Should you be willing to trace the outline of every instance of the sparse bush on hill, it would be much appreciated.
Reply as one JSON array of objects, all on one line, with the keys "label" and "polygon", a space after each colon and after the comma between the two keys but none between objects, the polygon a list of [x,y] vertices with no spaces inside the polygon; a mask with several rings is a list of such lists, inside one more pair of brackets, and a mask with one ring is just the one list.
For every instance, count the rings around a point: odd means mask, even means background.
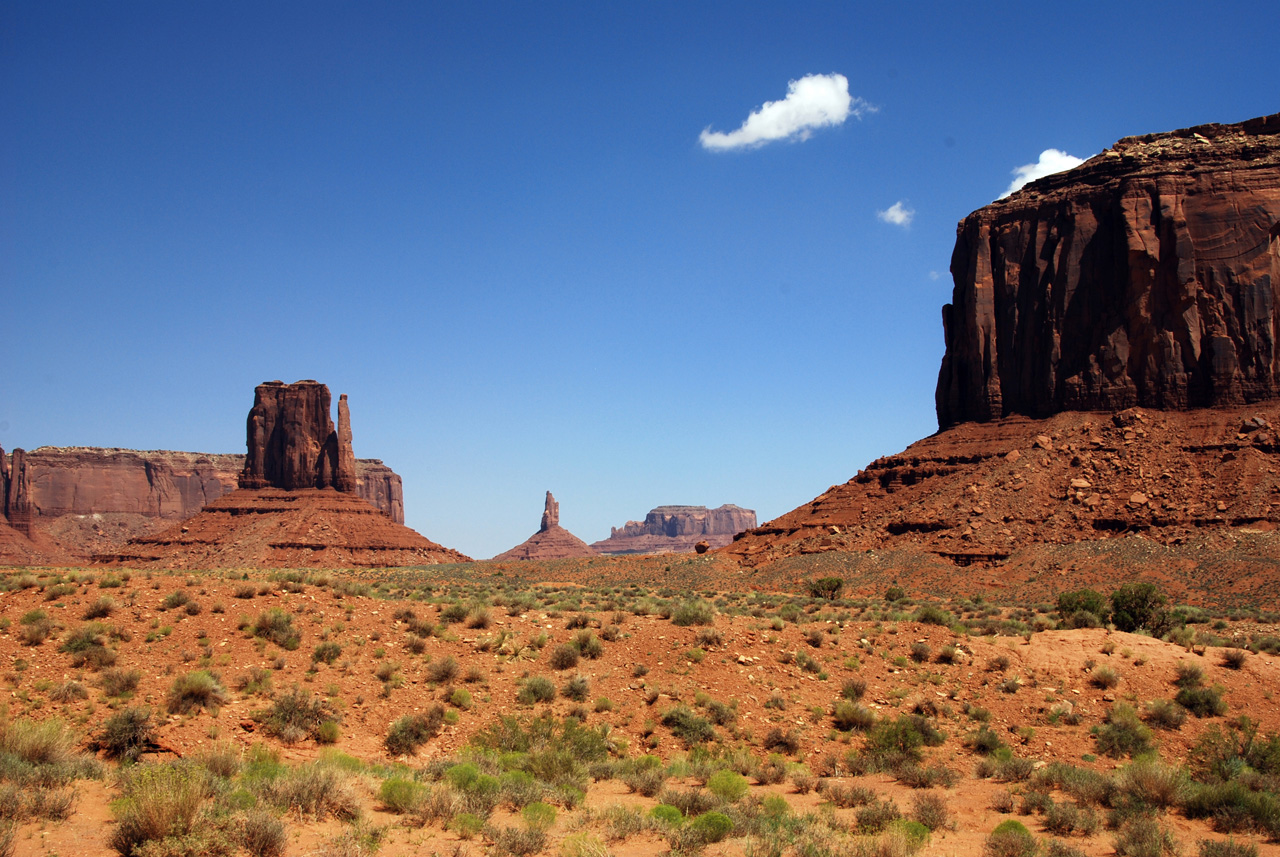
[{"label": "sparse bush on hill", "polygon": [[531,676],[521,680],[518,684],[516,699],[521,704],[530,705],[540,702],[552,702],[557,694],[554,684],[547,678],[540,676]]},{"label": "sparse bush on hill", "polygon": [[300,635],[293,625],[293,617],[281,608],[271,608],[261,612],[252,627],[252,632],[254,636],[264,639],[288,651],[296,650],[300,644]]},{"label": "sparse bush on hill", "polygon": [[341,655],[342,649],[341,645],[332,641],[327,641],[317,645],[313,651],[312,658],[312,663],[319,663],[332,664]]},{"label": "sparse bush on hill", "polygon": [[445,709],[439,705],[433,705],[427,712],[402,716],[393,722],[384,741],[388,753],[393,756],[414,754],[420,746],[438,734],[444,719]]},{"label": "sparse bush on hill", "polygon": [[157,845],[150,853],[162,854],[207,853],[211,844],[203,841],[196,823],[201,808],[210,795],[207,777],[202,768],[180,763],[138,766],[128,770],[122,778],[123,798],[112,806],[117,823],[109,838],[109,845],[124,857],[131,857],[153,843]]},{"label": "sparse bush on hill", "polygon": [[217,709],[227,702],[228,695],[219,678],[215,673],[201,670],[189,673],[174,680],[167,696],[167,708],[170,713],[186,714],[201,708]]},{"label": "sparse bush on hill", "polygon": [[315,737],[324,722],[340,720],[337,713],[327,700],[315,697],[296,685],[274,701],[269,709],[255,714],[255,718],[262,722],[266,731],[287,744],[295,743],[309,737]]},{"label": "sparse bush on hill", "polygon": [[672,623],[678,626],[707,625],[712,625],[714,621],[715,608],[709,603],[704,600],[695,600],[681,603],[674,611],[671,616]]},{"label": "sparse bush on hill", "polygon": [[1151,730],[1142,723],[1134,709],[1127,704],[1118,703],[1109,710],[1104,724],[1094,728],[1093,733],[1097,742],[1099,752],[1112,758],[1133,757],[1152,751]]},{"label": "sparse bush on hill", "polygon": [[1182,687],[1175,696],[1175,702],[1198,718],[1221,716],[1227,712],[1227,706],[1218,688],[1190,687]]},{"label": "sparse bush on hill", "polygon": [[130,762],[136,760],[141,753],[154,742],[154,728],[151,721],[151,710],[143,706],[130,706],[114,714],[107,718],[96,740],[96,744],[108,757]]},{"label": "sparse bush on hill", "polygon": [[1069,628],[1082,628],[1099,627],[1106,622],[1110,611],[1105,597],[1092,589],[1085,588],[1059,594],[1057,601],[1057,610],[1063,625]]},{"label": "sparse bush on hill", "polygon": [[101,623],[91,622],[81,626],[69,634],[64,641],[60,650],[71,655],[72,666],[93,669],[99,669],[110,666],[116,661],[117,653],[110,647],[111,629]]},{"label": "sparse bush on hill", "polygon": [[948,627],[955,623],[955,617],[947,611],[935,605],[927,604],[920,607],[912,617],[913,621],[921,623]]},{"label": "sparse bush on hill", "polygon": [[1110,596],[1112,621],[1118,631],[1131,632],[1144,630],[1158,637],[1171,629],[1171,617],[1167,608],[1167,599],[1153,583],[1126,583],[1113,592]]},{"label": "sparse bush on hill", "polygon": [[661,719],[664,726],[671,730],[672,734],[689,746],[713,740],[715,736],[715,732],[710,722],[694,713],[687,705],[679,704],[664,713]]},{"label": "sparse bush on hill", "polygon": [[1037,843],[1028,829],[1020,822],[1011,819],[1000,823],[986,839],[984,843],[984,857],[1034,857],[1037,850]]},{"label": "sparse bush on hill", "polygon": [[808,583],[808,589],[811,597],[832,600],[838,599],[846,583],[841,577],[830,576],[813,580]]}]

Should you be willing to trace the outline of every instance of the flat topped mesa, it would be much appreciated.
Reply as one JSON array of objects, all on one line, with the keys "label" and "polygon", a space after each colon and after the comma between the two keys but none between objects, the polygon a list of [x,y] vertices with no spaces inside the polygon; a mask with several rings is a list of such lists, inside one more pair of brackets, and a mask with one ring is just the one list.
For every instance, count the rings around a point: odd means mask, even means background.
[{"label": "flat topped mesa", "polygon": [[951,262],[954,296],[943,312],[946,347],[936,390],[937,419],[942,429],[967,421],[997,420],[1014,413],[1040,419],[1063,411],[1116,411],[1136,406],[1173,410],[1230,407],[1280,398],[1280,113],[1232,125],[1205,125],[1173,132],[1126,138],[1077,168],[1041,179],[962,220]]},{"label": "flat topped mesa", "polygon": [[303,380],[293,384],[274,381],[261,384],[255,388],[255,401],[247,420],[247,457],[238,485],[243,488],[276,488],[291,490],[331,488],[341,492],[355,493],[356,479],[349,410],[345,394],[340,397],[336,430],[330,414],[331,397],[328,387],[313,380]]}]

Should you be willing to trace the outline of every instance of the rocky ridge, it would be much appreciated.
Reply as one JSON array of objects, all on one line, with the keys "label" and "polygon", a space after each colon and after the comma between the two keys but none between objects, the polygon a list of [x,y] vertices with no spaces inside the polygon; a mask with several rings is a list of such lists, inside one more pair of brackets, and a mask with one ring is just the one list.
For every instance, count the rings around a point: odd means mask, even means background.
[{"label": "rocky ridge", "polygon": [[711,547],[722,547],[732,542],[734,536],[757,525],[755,511],[728,504],[713,509],[702,506],[659,506],[650,511],[642,522],[628,521],[622,528],[612,527],[610,538],[593,543],[591,547],[600,554],[634,554],[694,552],[698,543],[704,541]]},{"label": "rocky ridge", "polygon": [[549,490],[545,497],[544,509],[539,530],[523,543],[494,557],[494,561],[522,560],[544,560],[591,556],[596,554],[592,547],[559,525],[559,504]]}]

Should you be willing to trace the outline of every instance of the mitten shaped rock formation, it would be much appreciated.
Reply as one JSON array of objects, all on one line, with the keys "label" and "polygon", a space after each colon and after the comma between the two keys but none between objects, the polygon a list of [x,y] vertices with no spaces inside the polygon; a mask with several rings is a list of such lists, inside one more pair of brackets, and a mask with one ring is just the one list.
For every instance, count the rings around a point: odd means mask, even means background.
[{"label": "mitten shaped rock formation", "polygon": [[950,269],[955,282],[952,303],[943,308],[946,349],[935,395],[940,427],[1019,414],[1040,417],[1071,410],[1119,410],[1138,405],[1166,409],[1233,406],[1280,397],[1280,113],[1232,125],[1206,125],[1169,133],[1127,138],[1077,168],[1032,183],[1010,197],[976,211],[960,223]]},{"label": "mitten shaped rock formation", "polygon": [[494,561],[525,560],[544,560],[589,556],[593,556],[597,553],[586,543],[559,525],[559,504],[549,490],[546,494],[544,510],[539,531],[519,545],[494,557]]},{"label": "mitten shaped rock formation", "polygon": [[285,490],[333,488],[348,494],[355,491],[354,456],[352,450],[349,410],[342,395],[339,408],[339,428],[335,429],[330,413],[331,397],[327,387],[310,379],[291,384],[275,381],[260,384],[255,390],[255,401],[247,420],[247,458],[238,484],[243,488],[275,487]]},{"label": "mitten shaped rock formation", "polygon": [[643,522],[629,521],[621,528],[611,528],[611,537],[592,544],[592,548],[603,554],[644,554],[694,551],[698,542],[705,540],[712,547],[722,547],[731,543],[735,535],[756,526],[756,515],[754,510],[727,504],[712,510],[704,506],[660,506],[650,511]]}]

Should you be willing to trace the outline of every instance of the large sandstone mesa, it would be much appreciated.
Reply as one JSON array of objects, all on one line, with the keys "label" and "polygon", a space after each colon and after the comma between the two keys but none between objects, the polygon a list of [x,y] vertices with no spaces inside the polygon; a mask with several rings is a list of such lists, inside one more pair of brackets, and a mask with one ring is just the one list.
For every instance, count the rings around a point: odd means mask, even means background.
[{"label": "large sandstone mesa", "polygon": [[544,560],[591,556],[597,555],[592,547],[559,525],[559,504],[549,490],[547,492],[539,531],[519,545],[494,557],[493,561],[528,560]]},{"label": "large sandstone mesa", "polygon": [[989,421],[1013,414],[1043,417],[1064,411],[1117,410],[1138,406],[1168,409],[1234,406],[1280,397],[1280,113],[1233,125],[1210,124],[1168,133],[1126,138],[1075,169],[1035,181],[1013,195],[974,212],[960,223],[951,264],[954,286],[952,303],[943,308],[946,349],[936,389],[937,418],[942,429],[967,421]]},{"label": "large sandstone mesa", "polygon": [[164,531],[130,539],[124,546],[95,554],[94,561],[156,568],[297,567],[406,566],[468,561],[465,555],[439,545],[387,517],[354,495],[358,485],[346,397],[340,398],[338,427],[329,417],[330,395],[327,387],[311,380],[289,385],[271,381],[258,386],[247,422],[248,451],[237,489],[206,505],[198,514]]},{"label": "large sandstone mesa", "polygon": [[330,488],[347,493],[355,492],[355,473],[349,413],[345,395],[340,398],[339,425],[336,429],[330,415],[331,397],[328,387],[311,379],[290,384],[276,381],[261,383],[255,390],[255,401],[247,419],[247,456],[239,484],[243,488],[277,487],[284,490],[319,489]]},{"label": "large sandstone mesa", "polygon": [[704,506],[658,506],[647,514],[643,522],[629,521],[621,528],[613,527],[609,538],[590,545],[599,553],[612,555],[687,552],[695,550],[697,543],[705,540],[712,547],[722,547],[731,543],[735,535],[756,526],[756,512],[728,503],[712,510]]}]

